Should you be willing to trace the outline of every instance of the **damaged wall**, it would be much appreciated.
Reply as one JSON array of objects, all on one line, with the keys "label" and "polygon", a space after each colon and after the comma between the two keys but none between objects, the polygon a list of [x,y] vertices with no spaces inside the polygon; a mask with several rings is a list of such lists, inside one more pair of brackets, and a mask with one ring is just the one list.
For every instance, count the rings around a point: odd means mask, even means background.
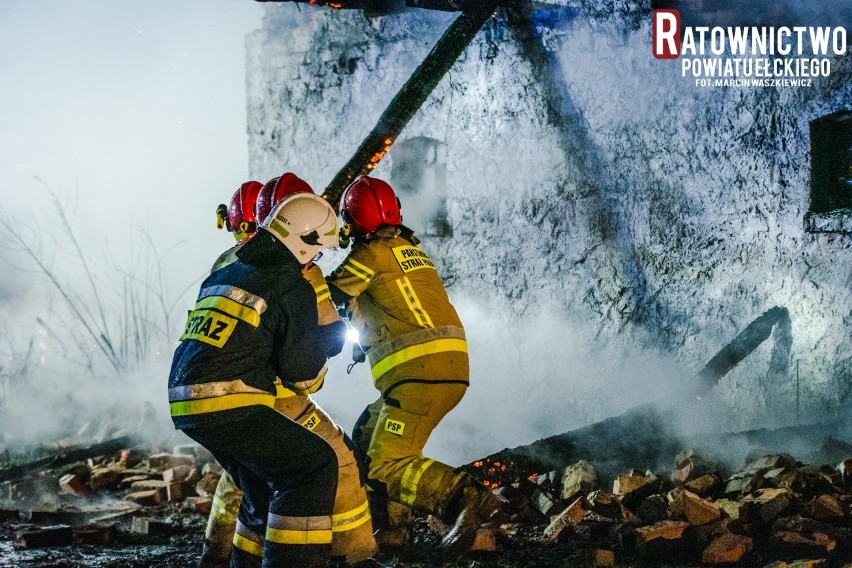
[{"label": "damaged wall", "polygon": [[[552,339],[556,350],[577,339],[588,353],[617,350],[626,361],[651,352],[671,357],[682,366],[673,381],[684,382],[752,320],[774,305],[789,308],[792,339],[780,331],[732,371],[713,395],[731,428],[794,421],[797,371],[802,422],[841,412],[852,384],[852,235],[835,233],[806,233],[802,222],[808,208],[810,159],[808,121],[852,105],[852,64],[849,55],[832,58],[832,77],[802,88],[700,88],[681,76],[679,63],[655,60],[650,53],[650,12],[626,2],[614,11],[597,12],[591,3],[555,2],[527,23],[509,22],[502,12],[485,27],[401,135],[399,141],[428,138],[440,145],[450,235],[426,237],[424,246],[439,264],[454,298],[462,296],[489,306],[490,314],[509,329],[544,312],[564,320],[569,333]],[[368,19],[362,13],[269,4],[263,27],[248,38],[248,68],[250,171],[262,181],[289,169],[298,172],[320,192],[374,125],[379,115],[455,15],[421,10]],[[543,353],[544,363],[515,380],[522,385],[557,380],[571,382],[578,371]],[[380,165],[375,175],[391,180],[394,154]],[[601,409],[604,414],[630,406],[635,398]],[[403,195],[403,208],[415,229],[427,220],[413,219]],[[624,381],[641,388],[641,377],[624,376]],[[472,346],[474,374],[478,355]]]}]

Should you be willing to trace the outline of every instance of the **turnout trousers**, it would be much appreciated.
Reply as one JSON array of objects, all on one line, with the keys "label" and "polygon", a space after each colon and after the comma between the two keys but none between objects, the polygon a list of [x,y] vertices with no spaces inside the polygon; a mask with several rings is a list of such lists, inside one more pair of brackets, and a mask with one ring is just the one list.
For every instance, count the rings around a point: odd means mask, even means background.
[{"label": "turnout trousers", "polygon": [[371,494],[371,505],[377,528],[383,528],[382,509],[382,498],[401,503],[421,512],[438,515],[446,520],[458,511],[448,511],[451,501],[471,479],[468,475],[454,470],[451,466],[423,456],[423,449],[431,433],[444,416],[457,405],[465,393],[467,385],[457,383],[423,383],[411,382],[398,385],[387,395],[368,406],[355,425],[353,436],[360,456],[365,462]]},{"label": "turnout trousers", "polygon": [[183,432],[210,451],[244,493],[239,510],[235,539],[242,545],[235,548],[231,560],[232,568],[261,567],[265,568],[297,566],[307,568],[326,567],[330,559],[332,536],[332,514],[337,483],[338,465],[334,449],[322,438],[303,426],[271,408],[259,406],[256,413],[212,427],[188,428]]},{"label": "turnout trousers", "polygon": [[[276,399],[275,409],[325,440],[334,450],[338,459],[337,486],[332,517],[332,529],[331,553],[334,560],[352,564],[370,558],[376,550],[366,492],[349,438],[337,424],[308,396],[294,395]],[[257,538],[246,538],[246,528],[241,526],[240,534],[236,534],[238,512],[243,494],[230,475],[224,471],[217,486],[205,534],[205,547],[201,568],[226,565],[232,549],[232,543],[244,553],[252,555],[261,552],[255,544]]]}]

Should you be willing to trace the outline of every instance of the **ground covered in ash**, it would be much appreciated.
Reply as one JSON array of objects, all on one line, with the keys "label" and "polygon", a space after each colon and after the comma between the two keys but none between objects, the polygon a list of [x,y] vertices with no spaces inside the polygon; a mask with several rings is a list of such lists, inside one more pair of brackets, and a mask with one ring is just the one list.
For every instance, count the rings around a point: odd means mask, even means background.
[{"label": "ground covered in ash", "polygon": [[[198,515],[189,515],[175,535],[159,537],[136,537],[126,533],[112,546],[69,546],[17,551],[13,544],[16,532],[30,526],[16,523],[6,523],[0,527],[0,568],[30,567],[73,568],[91,567],[100,568],[197,568],[205,519]],[[439,537],[428,529],[427,518],[419,518],[413,530],[412,543],[404,550],[381,552],[377,558],[387,565],[397,568],[430,568],[442,566],[449,568],[568,568],[594,565],[594,560],[575,544],[552,544],[541,541],[541,528],[528,529],[513,539],[502,539],[498,552],[473,552],[457,562],[443,563],[437,551]]]},{"label": "ground covered in ash", "polygon": [[130,519],[124,519],[111,523],[116,529],[110,545],[90,544],[74,544],[70,546],[57,546],[23,549],[17,544],[21,531],[36,530],[43,527],[30,522],[10,521],[0,524],[0,568],[7,568],[31,566],[59,568],[93,567],[98,568],[164,568],[197,566],[206,517],[197,513],[183,511],[177,506],[141,508],[136,514],[164,519],[172,528],[165,534],[152,536],[136,534],[131,531]]}]

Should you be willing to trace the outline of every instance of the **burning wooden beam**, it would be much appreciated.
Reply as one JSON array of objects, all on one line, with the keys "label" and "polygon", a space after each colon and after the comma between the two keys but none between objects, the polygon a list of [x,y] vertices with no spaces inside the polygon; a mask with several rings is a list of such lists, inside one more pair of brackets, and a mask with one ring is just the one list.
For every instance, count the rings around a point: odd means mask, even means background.
[{"label": "burning wooden beam", "polygon": [[75,448],[31,462],[4,468],[0,468],[0,482],[22,478],[30,475],[42,469],[50,467],[57,467],[69,464],[95,456],[113,453],[141,445],[141,441],[137,438],[132,436],[123,436],[81,448]]},{"label": "burning wooden beam", "polygon": [[[476,10],[483,4],[482,0],[255,0],[261,2],[289,2],[304,3],[322,6],[326,6],[337,9],[357,9],[382,14],[395,13],[406,7],[428,9],[444,11],[461,11]],[[529,4],[531,0],[503,0],[498,3],[504,5],[515,4]]]},{"label": "burning wooden beam", "polygon": [[343,191],[355,177],[369,172],[375,168],[404,128],[491,15],[498,4],[495,0],[478,1],[469,10],[462,13],[450,26],[395,96],[379,119],[376,125],[364,140],[354,154],[326,187],[323,196],[336,208]]},{"label": "burning wooden beam", "polygon": [[[787,427],[775,430],[760,429],[734,433],[695,433],[687,436],[679,433],[672,417],[677,409],[665,405],[648,404],[631,409],[624,413],[578,429],[539,440],[527,445],[505,449],[461,467],[489,487],[494,488],[535,477],[542,472],[563,469],[579,460],[585,460],[593,464],[599,479],[614,478],[630,464],[638,464],[643,467],[664,463],[684,448],[725,448],[731,458],[735,457],[732,448],[769,447],[782,447],[792,445],[811,448],[814,455],[804,456],[810,460],[844,460],[823,443],[828,438],[844,437],[841,424],[829,422]],[[758,489],[759,485],[750,482],[752,476],[742,482],[749,490]],[[709,472],[696,470],[694,475],[702,475]],[[715,460],[710,460],[708,464],[719,467]],[[738,487],[737,494],[744,488]],[[845,449],[839,454],[845,456]]]}]

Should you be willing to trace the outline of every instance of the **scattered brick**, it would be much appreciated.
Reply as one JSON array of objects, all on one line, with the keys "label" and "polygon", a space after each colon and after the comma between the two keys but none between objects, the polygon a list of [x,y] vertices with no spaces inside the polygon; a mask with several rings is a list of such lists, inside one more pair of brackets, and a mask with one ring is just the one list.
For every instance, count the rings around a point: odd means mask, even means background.
[{"label": "scattered brick", "polygon": [[497,543],[495,535],[490,529],[479,529],[470,550],[473,552],[493,552],[497,550]]},{"label": "scattered brick", "polygon": [[724,494],[730,497],[736,498],[756,490],[762,487],[764,483],[764,478],[760,473],[746,471],[739,472],[727,479],[725,483]]},{"label": "scattered brick", "polygon": [[779,468],[794,468],[797,464],[796,460],[789,454],[784,453],[761,456],[755,459],[748,459],[747,464],[743,467],[743,471],[748,471],[769,470]]},{"label": "scattered brick", "polygon": [[202,468],[202,476],[206,476],[208,474],[214,474],[218,478],[225,471],[219,464],[212,460],[206,463]]},{"label": "scattered brick", "polygon": [[805,510],[806,514],[814,519],[823,520],[842,520],[846,515],[843,505],[832,495],[824,494],[815,498],[805,505]]},{"label": "scattered brick", "polygon": [[814,558],[825,557],[836,548],[837,542],[826,534],[819,532],[809,536],[795,532],[783,531],[773,532],[769,539],[769,545],[777,551],[796,556]]},{"label": "scattered brick", "polygon": [[656,539],[675,540],[682,538],[685,530],[690,526],[687,522],[680,521],[664,520],[650,526],[640,527],[636,529],[640,542],[647,543]]},{"label": "scattered brick", "polygon": [[169,454],[170,453],[161,453],[153,455],[148,458],[149,467],[154,470],[162,471],[184,465],[195,466],[195,459],[193,456]]},{"label": "scattered brick", "polygon": [[73,544],[78,545],[90,545],[109,546],[115,542],[118,532],[116,525],[112,523],[110,524],[93,524],[88,526],[73,530]]},{"label": "scattered brick", "polygon": [[702,552],[701,561],[706,564],[722,564],[738,562],[744,555],[752,550],[753,546],[753,542],[751,538],[744,536],[726,532],[717,538]]},{"label": "scattered brick", "polygon": [[132,533],[150,536],[166,536],[172,533],[173,529],[171,524],[156,518],[144,517],[135,517],[132,519],[131,530]]},{"label": "scattered brick", "polygon": [[555,516],[544,532],[545,537],[554,540],[558,538],[563,529],[567,526],[571,526],[575,527],[581,523],[584,518],[591,510],[590,506],[587,500],[581,496],[576,499],[564,510],[559,515]]},{"label": "scattered brick", "polygon": [[597,476],[594,467],[587,461],[581,460],[575,464],[566,468],[563,474],[561,485],[561,498],[566,501],[571,501],[581,494],[585,495],[593,490],[597,482]]},{"label": "scattered brick", "polygon": [[141,505],[153,506],[161,504],[167,499],[163,489],[150,489],[152,490],[138,491],[127,494],[126,498]]},{"label": "scattered brick", "polygon": [[210,498],[198,496],[189,496],[184,501],[185,505],[191,510],[204,516],[209,515],[212,507],[212,501]]},{"label": "scattered brick", "polygon": [[630,475],[619,475],[615,480],[613,484],[613,494],[621,496],[621,500],[629,509],[638,506],[646,497],[659,492],[660,483],[657,477],[652,475],[649,476],[632,474]]},{"label": "scattered brick", "polygon": [[67,525],[55,525],[34,529],[19,531],[15,533],[15,546],[19,548],[40,548],[60,546],[70,546],[73,542],[73,531],[71,527]]},{"label": "scattered brick", "polygon": [[594,512],[600,515],[610,518],[618,518],[621,510],[620,504],[617,498],[610,492],[603,490],[597,490],[588,495],[588,502]]},{"label": "scattered brick", "polygon": [[93,468],[90,479],[89,484],[93,491],[106,490],[112,490],[118,488],[119,478],[119,473],[115,469],[107,467]]},{"label": "scattered brick", "polygon": [[652,524],[667,518],[668,514],[668,504],[667,499],[664,495],[656,494],[644,499],[637,509],[637,514],[642,521],[648,524]]},{"label": "scattered brick", "polygon": [[769,524],[785,510],[789,507],[794,500],[794,494],[790,491],[786,489],[771,489],[763,489],[752,495],[745,498],[741,501],[740,514],[740,518],[750,522],[766,525]]},{"label": "scattered brick", "polygon": [[706,524],[719,519],[721,516],[721,511],[717,505],[700,497],[689,491],[683,489],[679,490],[673,490],[670,495],[674,493],[669,509],[671,519],[681,519],[686,520],[689,524],[694,526]]},{"label": "scattered brick", "polygon": [[535,509],[545,517],[550,517],[555,511],[559,505],[556,499],[544,489],[537,487],[530,496],[530,502]]},{"label": "scattered brick", "polygon": [[194,482],[198,480],[198,469],[193,465],[184,465],[167,469],[163,471],[162,476],[163,481],[169,482],[188,483]]},{"label": "scattered brick", "polygon": [[701,497],[708,497],[721,483],[721,477],[718,472],[713,472],[708,474],[698,477],[684,484],[683,488]]},{"label": "scattered brick", "polygon": [[80,497],[89,496],[92,492],[90,488],[80,476],[72,473],[68,473],[59,478],[60,493],[75,495]]}]

